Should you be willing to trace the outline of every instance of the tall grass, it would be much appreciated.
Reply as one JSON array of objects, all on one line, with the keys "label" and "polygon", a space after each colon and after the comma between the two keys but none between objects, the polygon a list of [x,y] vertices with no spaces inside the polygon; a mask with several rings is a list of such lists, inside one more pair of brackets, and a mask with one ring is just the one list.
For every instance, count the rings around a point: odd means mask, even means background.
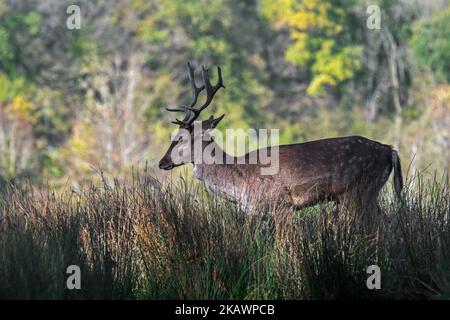
[{"label": "tall grass", "polygon": [[[380,220],[366,219],[369,223],[362,224],[352,213],[342,210],[336,215],[331,205],[323,205],[286,215],[276,209],[245,214],[232,204],[207,193],[200,184],[182,179],[177,183],[162,184],[146,173],[129,182],[105,181],[99,186],[88,186],[78,191],[68,190],[61,194],[34,191],[31,187],[21,190],[10,185],[0,197],[0,298],[83,299],[123,299],[326,299],[355,298],[359,299],[450,298],[450,230],[449,226],[450,200],[446,183],[417,181],[414,188],[406,188],[403,201],[394,200],[387,191],[380,201],[385,214]],[[366,268],[373,263],[381,267],[381,290],[368,290],[366,286]],[[66,267],[74,264],[81,268],[81,290],[67,290],[66,285]],[[372,212],[363,212],[364,217],[371,218]]]}]

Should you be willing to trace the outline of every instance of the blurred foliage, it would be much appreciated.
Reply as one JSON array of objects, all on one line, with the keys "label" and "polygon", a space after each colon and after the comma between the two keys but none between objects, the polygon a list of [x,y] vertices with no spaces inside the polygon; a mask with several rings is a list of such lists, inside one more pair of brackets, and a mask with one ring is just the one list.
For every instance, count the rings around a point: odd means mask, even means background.
[{"label": "blurred foliage", "polygon": [[[343,1],[309,0],[263,0],[262,5],[262,13],[272,21],[276,27],[288,27],[292,43],[287,49],[285,55],[286,60],[296,65],[308,67],[312,74],[312,79],[307,91],[310,94],[326,94],[324,85],[335,86],[344,81],[351,78],[360,65],[361,46],[354,45],[347,29],[353,27],[347,22],[352,21],[353,10],[344,10]],[[345,1],[345,7],[350,9],[354,1]]]},{"label": "blurred foliage", "polygon": [[438,14],[433,19],[419,23],[412,38],[411,43],[414,55],[420,65],[432,71],[438,81],[443,81],[450,82],[450,5],[445,11]]},{"label": "blurred foliage", "polygon": [[21,57],[20,53],[16,51],[17,47],[15,45],[15,36],[19,34],[22,36],[26,35],[31,36],[36,36],[39,30],[41,20],[41,16],[35,12],[29,12],[25,14],[15,14],[5,10],[2,14],[2,18],[0,21],[0,64],[1,68],[9,73],[9,74],[16,73],[16,68],[20,61]]},{"label": "blurred foliage", "polygon": [[[405,163],[415,157],[412,169],[427,167],[431,163],[433,169],[448,169],[447,130],[450,125],[443,115],[448,105],[445,94],[449,89],[449,11],[446,1],[431,3],[425,1],[381,0],[377,2],[381,10],[381,30],[369,30],[366,26],[367,6],[375,3],[364,0],[340,1],[308,0],[253,0],[236,2],[231,0],[152,0],[62,1],[58,0],[17,2],[12,0],[0,0],[0,178],[14,179],[31,178],[35,183],[65,184],[68,178],[74,183],[92,179],[98,169],[117,177],[148,161],[152,167],[168,146],[171,131],[177,128],[168,122],[177,116],[164,111],[165,106],[176,106],[187,103],[192,98],[185,63],[190,60],[196,68],[197,81],[201,81],[200,68],[202,64],[209,68],[212,82],[217,79],[216,65],[222,66],[225,89],[221,90],[204,116],[227,114],[218,128],[279,128],[281,143],[292,143],[339,135],[361,134],[397,146]],[[69,4],[80,5],[82,15],[80,31],[66,29],[66,9]]]},{"label": "blurred foliage", "polygon": [[33,163],[35,164],[33,157],[33,153],[35,146],[32,129],[36,122],[36,118],[34,116],[36,109],[28,93],[32,89],[26,82],[24,78],[9,79],[7,75],[0,73],[0,173],[7,178],[11,178],[21,173],[22,170],[26,170],[33,167]]}]

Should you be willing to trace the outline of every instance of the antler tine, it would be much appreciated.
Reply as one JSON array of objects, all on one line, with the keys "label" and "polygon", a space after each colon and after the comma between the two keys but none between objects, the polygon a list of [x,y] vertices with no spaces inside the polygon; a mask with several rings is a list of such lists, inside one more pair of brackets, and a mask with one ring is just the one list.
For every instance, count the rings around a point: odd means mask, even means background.
[{"label": "antler tine", "polygon": [[183,105],[179,108],[172,108],[166,107],[165,109],[170,112],[186,112],[186,106]]},{"label": "antler tine", "polygon": [[186,127],[186,123],[178,119],[174,120],[176,121],[171,121],[171,123],[178,125],[181,127],[184,127],[182,128]]},{"label": "antler tine", "polygon": [[202,78],[207,91],[208,96],[212,89],[212,87],[209,78],[209,69],[205,68],[202,64]]},{"label": "antler tine", "polygon": [[188,74],[192,90],[192,100],[189,106],[182,105],[178,108],[170,108],[166,107],[166,110],[170,112],[183,112],[185,116],[183,120],[176,119],[175,121],[172,121],[172,123],[177,124],[181,126],[187,126],[191,123],[189,120],[190,116],[190,112],[192,112],[193,108],[197,102],[199,94],[205,89],[204,85],[197,87],[195,80],[195,69],[189,61],[188,64]]},{"label": "antler tine", "polygon": [[189,124],[192,124],[198,117],[203,110],[209,106],[218,90],[223,87],[224,88],[222,76],[221,69],[219,66],[217,67],[218,73],[218,79],[217,83],[213,86],[210,84],[208,69],[206,69],[203,65],[202,68],[202,76],[204,84],[203,87],[206,88],[207,98],[204,104],[202,105],[197,109],[191,108],[187,108],[194,113],[194,116],[189,120]]},{"label": "antler tine", "polygon": [[195,68],[190,64],[192,63],[188,62],[188,71],[189,79],[191,84],[192,92],[192,101],[189,107],[187,107],[185,108],[189,110],[189,109],[194,107],[197,102],[198,97],[202,90],[203,91],[205,89],[205,85],[203,85],[199,87],[196,86],[195,79],[195,73],[194,75]]},{"label": "antler tine", "polygon": [[181,108],[175,108],[171,109],[166,107],[166,111],[167,110],[171,112],[184,112],[184,118],[183,120],[175,119],[175,121],[171,121],[171,123],[176,124],[182,127],[187,127],[188,125],[188,121],[190,117],[190,112],[187,110],[186,109],[187,107],[183,105],[182,104]]},{"label": "antler tine", "polygon": [[[179,125],[183,127],[188,127],[197,119],[200,114],[212,101],[216,92],[222,87],[225,88],[223,84],[221,69],[219,66],[217,67],[218,71],[218,80],[216,85],[212,86],[209,80],[208,68],[207,70],[203,65],[202,68],[202,73],[203,85],[197,87],[195,80],[195,69],[189,61],[188,64],[188,74],[192,90],[192,100],[189,106],[183,105],[178,108],[172,108],[166,107],[166,110],[170,112],[183,112],[185,116],[183,120],[176,119],[175,121],[170,121],[173,123]],[[207,95],[206,102],[201,106],[198,109],[194,108],[198,100],[199,94],[206,88]],[[193,114],[192,118],[190,113]]]}]

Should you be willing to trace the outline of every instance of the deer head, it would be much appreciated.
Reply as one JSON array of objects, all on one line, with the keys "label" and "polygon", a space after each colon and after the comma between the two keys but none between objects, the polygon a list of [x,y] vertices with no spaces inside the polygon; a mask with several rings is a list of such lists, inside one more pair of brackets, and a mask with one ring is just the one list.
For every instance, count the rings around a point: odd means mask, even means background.
[{"label": "deer head", "polygon": [[[216,93],[220,88],[224,88],[221,71],[220,67],[217,67],[218,71],[218,81],[214,86],[210,84],[208,70],[202,66],[202,73],[203,85],[197,87],[194,74],[195,69],[188,61],[188,74],[192,90],[192,100],[189,106],[183,105],[178,108],[165,108],[170,112],[180,112],[184,114],[183,120],[176,119],[173,123],[179,126],[179,130],[172,137],[172,142],[167,151],[159,163],[159,169],[169,170],[181,165],[194,162],[195,156],[202,156],[194,154],[194,143],[200,139],[203,145],[204,141],[212,142],[212,138],[204,140],[204,136],[208,134],[209,130],[215,128],[225,115],[215,118],[211,115],[209,119],[200,122],[196,122],[196,128],[200,128],[200,130],[194,130],[194,123],[197,119],[202,111],[210,105]],[[204,90],[206,90],[206,100],[200,107],[195,108],[199,95]]]}]

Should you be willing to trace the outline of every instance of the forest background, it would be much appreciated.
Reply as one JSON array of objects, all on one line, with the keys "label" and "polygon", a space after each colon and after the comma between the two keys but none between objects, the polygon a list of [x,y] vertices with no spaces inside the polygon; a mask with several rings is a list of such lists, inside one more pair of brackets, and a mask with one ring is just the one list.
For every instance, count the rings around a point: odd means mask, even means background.
[{"label": "forest background", "polygon": [[[28,1],[0,0],[0,181],[31,181],[36,185],[50,185],[56,188],[69,184],[75,186],[99,177],[99,170],[112,177],[128,176],[134,168],[146,165],[153,168],[166,149],[174,126],[168,122],[174,118],[164,110],[164,106],[176,106],[188,102],[190,94],[185,62],[211,67],[222,65],[225,86],[209,110],[211,114],[227,114],[219,128],[279,128],[281,143],[293,143],[328,137],[358,134],[392,145],[399,150],[406,171],[444,174],[450,166],[450,9],[448,1],[402,0],[380,1],[268,0],[233,1],[229,0],[188,0]],[[67,9],[74,4],[80,9],[80,28],[69,28],[74,12]]]}]

